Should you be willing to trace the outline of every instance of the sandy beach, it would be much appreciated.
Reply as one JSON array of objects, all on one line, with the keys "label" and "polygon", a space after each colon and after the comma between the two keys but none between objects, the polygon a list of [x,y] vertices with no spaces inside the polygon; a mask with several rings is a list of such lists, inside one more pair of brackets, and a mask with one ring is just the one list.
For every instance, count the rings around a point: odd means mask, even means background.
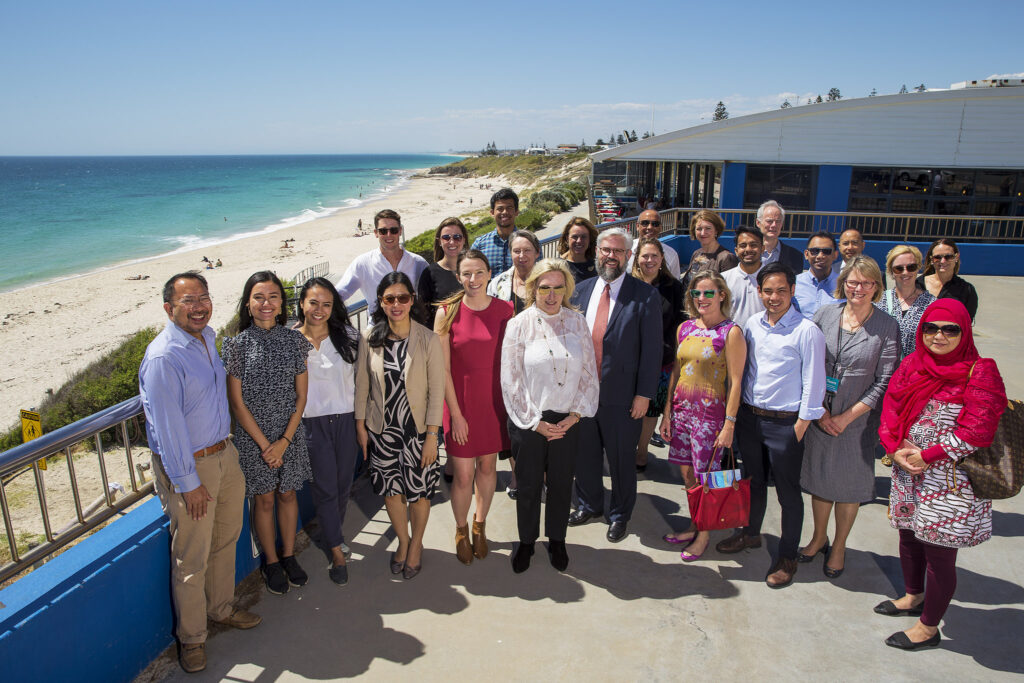
[{"label": "sandy beach", "polygon": [[[0,294],[0,343],[6,351],[0,373],[0,428],[16,423],[19,409],[37,408],[48,390],[57,390],[68,378],[142,328],[153,325],[161,327],[168,321],[161,304],[160,289],[167,278],[178,272],[199,268],[208,280],[214,303],[212,325],[217,330],[231,318],[246,278],[257,270],[269,269],[288,279],[303,269],[327,261],[331,273],[340,275],[355,256],[376,247],[374,235],[353,236],[360,218],[365,229],[372,228],[372,216],[384,207],[396,210],[402,216],[406,239],[433,228],[444,218],[488,206],[490,195],[504,184],[496,178],[417,177],[387,197],[325,217],[275,232],[117,267],[64,280]],[[205,271],[202,257],[223,261],[223,267]],[[290,248],[281,249],[284,239],[293,238]],[[126,279],[141,275],[150,276],[143,280]],[[480,189],[481,184],[491,184],[492,189]]]}]

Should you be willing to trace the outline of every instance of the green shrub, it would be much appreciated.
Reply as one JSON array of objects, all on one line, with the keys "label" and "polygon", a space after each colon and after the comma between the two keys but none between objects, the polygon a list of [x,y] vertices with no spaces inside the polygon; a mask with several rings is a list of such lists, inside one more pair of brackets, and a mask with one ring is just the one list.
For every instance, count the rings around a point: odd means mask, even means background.
[{"label": "green shrub", "polygon": [[532,231],[536,231],[544,227],[551,216],[547,212],[534,209],[527,209],[520,212],[516,219],[516,228]]}]

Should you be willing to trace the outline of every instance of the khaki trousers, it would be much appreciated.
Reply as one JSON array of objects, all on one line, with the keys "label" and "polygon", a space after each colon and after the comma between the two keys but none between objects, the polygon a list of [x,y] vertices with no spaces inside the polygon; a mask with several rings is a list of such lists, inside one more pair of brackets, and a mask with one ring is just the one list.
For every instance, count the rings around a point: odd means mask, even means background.
[{"label": "khaki trousers", "polygon": [[226,619],[232,613],[235,584],[235,561],[236,545],[242,527],[245,484],[238,462],[238,451],[230,440],[226,447],[217,453],[196,459],[196,471],[213,500],[208,503],[207,513],[203,519],[195,521],[189,515],[182,495],[175,492],[158,456],[154,454],[152,460],[156,488],[164,512],[170,520],[172,593],[177,623],[176,634],[182,644],[204,643],[207,636],[207,617],[216,620]]}]

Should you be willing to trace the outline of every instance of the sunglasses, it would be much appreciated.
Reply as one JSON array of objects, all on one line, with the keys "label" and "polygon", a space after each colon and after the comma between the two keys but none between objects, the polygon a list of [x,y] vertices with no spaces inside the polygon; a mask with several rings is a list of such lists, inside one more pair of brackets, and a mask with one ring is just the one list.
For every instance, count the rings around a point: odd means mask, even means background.
[{"label": "sunglasses", "polygon": [[693,299],[699,299],[703,293],[704,298],[709,299],[713,298],[717,294],[717,290],[703,290],[691,289],[690,294]]},{"label": "sunglasses", "polygon": [[932,262],[939,262],[949,260],[951,261],[956,259],[957,255],[955,254],[942,254],[940,255],[936,254],[931,257]]},{"label": "sunglasses", "polygon": [[832,254],[834,250],[831,248],[810,247],[806,249],[810,255],[815,256],[822,254],[827,256]]},{"label": "sunglasses", "polygon": [[650,226],[653,227],[660,227],[662,224],[660,220],[643,220],[639,221],[639,226],[646,227]]},{"label": "sunglasses", "polygon": [[563,286],[539,285],[537,288],[538,292],[545,295],[552,292],[559,294],[564,293],[567,287]]},{"label": "sunglasses", "polygon": [[396,303],[404,305],[410,303],[412,296],[406,293],[395,295],[384,295],[381,300],[384,305],[392,305]]},{"label": "sunglasses", "polygon": [[463,237],[461,234],[455,233],[457,234],[441,235],[440,239],[446,242],[450,241],[454,241],[459,242],[463,241]]},{"label": "sunglasses", "polygon": [[912,273],[918,271],[919,265],[915,263],[904,265],[893,265],[891,269],[894,274],[901,274],[905,272]]},{"label": "sunglasses", "polygon": [[926,336],[932,336],[941,331],[944,336],[948,338],[959,337],[962,332],[960,325],[950,324],[940,326],[929,322],[927,322],[922,324],[922,334]]},{"label": "sunglasses", "polygon": [[402,227],[388,227],[384,228],[380,228],[376,229],[376,232],[381,235],[398,235],[401,231]]}]

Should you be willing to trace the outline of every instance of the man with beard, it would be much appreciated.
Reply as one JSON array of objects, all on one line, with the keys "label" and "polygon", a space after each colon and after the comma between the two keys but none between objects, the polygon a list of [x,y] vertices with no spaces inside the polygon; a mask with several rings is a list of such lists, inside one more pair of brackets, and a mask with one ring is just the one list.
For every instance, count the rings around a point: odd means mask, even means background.
[{"label": "man with beard", "polygon": [[509,237],[516,228],[514,223],[519,212],[519,200],[517,194],[509,188],[503,188],[493,194],[490,200],[490,212],[496,223],[496,229],[476,238],[471,248],[479,250],[487,257],[492,273],[496,275],[505,272],[513,266],[510,250]]},{"label": "man with beard", "polygon": [[[662,224],[659,213],[655,210],[645,210],[637,217],[637,238],[633,240],[632,245],[633,256],[631,256],[626,266],[626,272],[632,272],[633,262],[636,255],[637,245],[641,239],[659,239]],[[663,243],[664,263],[674,278],[679,279],[681,274],[679,257],[675,249]]]},{"label": "man with beard", "polygon": [[823,305],[836,303],[834,296],[839,275],[832,270],[832,266],[837,257],[836,242],[828,232],[817,232],[809,237],[804,255],[810,265],[809,270],[796,275],[795,297],[800,311],[805,318],[812,319],[817,310]]},{"label": "man with beard", "polygon": [[582,281],[574,293],[572,302],[584,312],[594,341],[600,391],[599,405],[595,418],[583,420],[577,464],[575,490],[580,507],[570,515],[569,526],[579,526],[604,515],[603,452],[607,459],[611,480],[608,540],[616,543],[624,538],[635,502],[637,485],[635,455],[643,418],[657,389],[663,344],[660,295],[653,287],[624,273],[631,252],[629,235],[621,229],[613,228],[600,233],[597,242],[598,277]]}]

